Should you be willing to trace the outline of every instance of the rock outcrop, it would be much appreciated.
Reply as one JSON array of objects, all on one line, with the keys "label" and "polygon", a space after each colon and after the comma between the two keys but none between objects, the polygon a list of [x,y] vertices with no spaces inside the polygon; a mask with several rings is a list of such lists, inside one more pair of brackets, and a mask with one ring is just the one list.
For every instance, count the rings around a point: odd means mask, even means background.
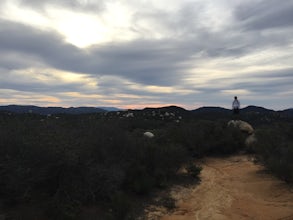
[{"label": "rock outcrop", "polygon": [[228,122],[228,126],[232,126],[239,129],[243,132],[249,135],[247,137],[246,139],[245,142],[246,147],[251,147],[257,140],[254,133],[254,128],[247,122],[240,120],[232,120]]}]

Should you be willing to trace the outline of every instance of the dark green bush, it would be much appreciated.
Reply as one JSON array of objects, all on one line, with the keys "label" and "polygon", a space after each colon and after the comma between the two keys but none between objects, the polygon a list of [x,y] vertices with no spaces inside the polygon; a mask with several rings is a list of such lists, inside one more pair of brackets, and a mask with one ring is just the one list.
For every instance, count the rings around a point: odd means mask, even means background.
[{"label": "dark green bush", "polygon": [[227,122],[219,121],[213,121],[201,120],[199,121],[182,123],[178,126],[170,128],[169,132],[173,142],[182,144],[191,154],[197,157],[202,157],[208,155],[214,154],[218,155],[234,153],[244,148],[244,144],[245,136],[239,129],[227,126]]},{"label": "dark green bush", "polygon": [[257,142],[253,148],[253,149],[256,154],[259,161],[263,163],[266,167],[276,175],[287,182],[293,182],[293,145],[292,128],[292,124],[283,123],[282,125],[276,124],[278,125],[272,125],[268,128],[264,128],[257,131],[256,135],[257,139]]},{"label": "dark green bush", "polygon": [[111,209],[112,213],[112,218],[115,219],[119,219],[123,220],[128,219],[132,219],[132,211],[133,203],[127,194],[123,192],[119,191],[115,192],[114,191],[111,200],[112,206],[113,208]]},{"label": "dark green bush", "polygon": [[175,200],[172,196],[168,195],[166,196],[162,196],[164,197],[160,198],[156,204],[159,206],[162,206],[168,209],[169,210],[171,210],[177,207],[176,206]]},{"label": "dark green bush", "polygon": [[[124,201],[127,193],[147,194],[155,187],[162,187],[167,181],[180,167],[186,156],[184,148],[164,141],[165,136],[161,138],[147,139],[142,136],[143,132],[136,133],[138,122],[131,126],[133,120],[101,119],[93,119],[86,115],[82,116],[65,116],[58,119],[39,116],[25,115],[16,115],[0,117],[0,124],[0,196],[5,199],[5,204],[13,206],[25,203],[29,204],[39,200],[43,205],[48,215],[53,219],[73,219],[78,218],[80,206],[91,204],[107,204],[108,208],[112,209],[114,216],[122,217],[127,215],[123,210]],[[113,197],[113,192],[123,192],[125,196],[117,195]],[[156,127],[162,126],[160,121]]]},{"label": "dark green bush", "polygon": [[187,171],[192,177],[197,178],[198,178],[200,173],[202,169],[202,167],[200,166],[198,166],[193,163],[189,163],[187,167],[186,168]]}]

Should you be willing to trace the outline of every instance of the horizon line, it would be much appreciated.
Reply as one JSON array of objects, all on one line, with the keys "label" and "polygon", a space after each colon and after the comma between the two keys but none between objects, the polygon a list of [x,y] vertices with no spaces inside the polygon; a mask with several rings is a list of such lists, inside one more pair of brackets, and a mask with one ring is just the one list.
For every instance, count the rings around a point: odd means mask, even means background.
[{"label": "horizon line", "polygon": [[[8,104],[4,105],[0,105],[0,107],[11,106],[30,106],[44,108],[69,108],[83,108],[81,107],[90,108],[101,108],[99,109],[108,108],[116,108],[119,112],[119,110],[123,111],[128,110],[142,110],[148,108],[160,108],[173,107],[171,106],[182,108],[189,111],[198,109],[203,108],[221,108],[229,110],[233,109],[221,106],[210,106],[212,105],[203,106],[192,108],[186,108],[181,106],[183,105],[176,105],[172,104],[168,105],[169,104],[163,105],[157,105],[153,106],[153,105],[148,106],[146,105],[140,108],[134,108],[136,107],[130,108],[128,108],[129,106],[126,108],[114,106],[95,106],[91,105],[69,106],[52,106],[50,105],[46,106],[30,104]],[[263,106],[251,105],[246,105],[243,107],[239,109],[244,109],[251,106],[255,107],[259,107],[267,109],[267,110],[280,111],[291,109],[293,109],[293,107],[286,108],[277,110],[278,109],[268,108]]]}]

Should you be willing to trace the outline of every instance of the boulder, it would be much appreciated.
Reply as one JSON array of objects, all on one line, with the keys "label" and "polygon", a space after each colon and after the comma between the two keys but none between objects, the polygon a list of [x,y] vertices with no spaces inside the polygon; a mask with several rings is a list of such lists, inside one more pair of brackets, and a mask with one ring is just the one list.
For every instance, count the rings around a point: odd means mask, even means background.
[{"label": "boulder", "polygon": [[257,142],[257,140],[255,136],[255,134],[252,134],[248,136],[245,141],[245,145],[246,147],[250,147]]},{"label": "boulder", "polygon": [[228,126],[232,126],[239,129],[240,130],[248,135],[245,140],[245,146],[249,148],[250,147],[255,143],[256,143],[257,140],[254,133],[254,128],[247,122],[240,120],[232,120],[228,122]]},{"label": "boulder", "polygon": [[242,131],[248,134],[253,134],[254,132],[254,130],[252,126],[247,122],[240,120],[232,120],[228,122],[228,126],[233,126],[240,129]]},{"label": "boulder", "polygon": [[144,134],[144,137],[150,138],[153,138],[155,135],[151,132],[144,132],[143,136]]}]

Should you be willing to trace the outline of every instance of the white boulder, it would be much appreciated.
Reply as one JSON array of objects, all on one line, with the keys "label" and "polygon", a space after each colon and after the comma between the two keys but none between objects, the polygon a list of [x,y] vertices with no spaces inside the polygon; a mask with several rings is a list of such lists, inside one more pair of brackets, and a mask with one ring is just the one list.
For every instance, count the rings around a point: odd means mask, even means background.
[{"label": "white boulder", "polygon": [[240,130],[244,132],[248,135],[245,140],[245,145],[246,147],[250,147],[257,142],[257,140],[255,136],[253,127],[248,123],[244,121],[238,120],[232,120],[228,122],[228,126],[232,126],[239,129]]},{"label": "white boulder", "polygon": [[232,120],[228,122],[228,126],[233,126],[240,129],[240,130],[249,134],[252,134],[254,131],[253,127],[248,123],[244,121],[240,120]]},{"label": "white boulder", "polygon": [[153,138],[155,135],[151,132],[144,132],[143,136],[144,134],[144,137],[150,138]]},{"label": "white boulder", "polygon": [[124,113],[124,117],[129,118],[131,117],[132,119],[134,117],[134,113],[130,112],[129,112],[125,114]]}]

